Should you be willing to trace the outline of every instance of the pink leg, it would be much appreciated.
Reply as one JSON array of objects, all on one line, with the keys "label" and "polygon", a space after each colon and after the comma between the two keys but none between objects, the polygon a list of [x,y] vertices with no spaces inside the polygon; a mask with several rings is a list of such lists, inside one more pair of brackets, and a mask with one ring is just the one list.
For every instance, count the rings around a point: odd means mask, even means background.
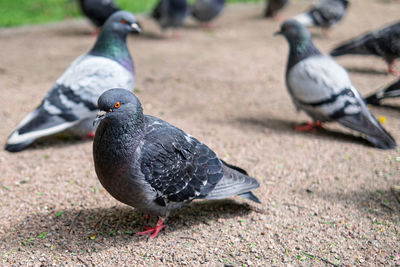
[{"label": "pink leg", "polygon": [[400,74],[399,73],[396,69],[395,71],[396,64],[397,66],[396,61],[392,61],[392,62],[388,64],[388,72],[396,76]]},{"label": "pink leg", "polygon": [[157,223],[155,227],[143,227],[147,230],[145,231],[144,231],[136,233],[136,235],[144,235],[151,234],[150,237],[151,238],[155,238],[160,231],[167,226],[163,225],[163,224],[165,220],[160,218]]},{"label": "pink leg", "polygon": [[311,131],[318,128],[324,128],[321,122],[319,121],[314,122],[316,123],[309,122],[305,125],[295,125],[295,130],[301,132],[306,132]]},{"label": "pink leg", "polygon": [[86,139],[94,139],[95,133],[96,132],[90,132],[86,134],[83,138]]},{"label": "pink leg", "polygon": [[215,26],[213,24],[209,23],[203,23],[202,25],[203,29],[207,31],[211,31],[215,30]]},{"label": "pink leg", "polygon": [[97,28],[93,31],[91,35],[97,37],[99,34],[101,30],[100,26],[99,28]]}]

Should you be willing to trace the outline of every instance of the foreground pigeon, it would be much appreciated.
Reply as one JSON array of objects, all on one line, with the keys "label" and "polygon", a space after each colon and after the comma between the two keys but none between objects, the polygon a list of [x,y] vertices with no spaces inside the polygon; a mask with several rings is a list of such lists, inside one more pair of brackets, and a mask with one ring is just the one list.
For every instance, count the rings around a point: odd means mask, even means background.
[{"label": "foreground pigeon", "polygon": [[395,59],[400,58],[400,22],[396,23],[388,26],[377,30],[372,32],[367,33],[355,39],[347,41],[335,48],[331,53],[332,56],[340,56],[348,54],[369,55],[374,55],[383,58],[387,62],[388,66],[388,71],[393,74],[397,74],[394,68]]},{"label": "foreground pigeon", "polygon": [[141,104],[135,95],[126,89],[110,89],[101,95],[98,101],[100,112],[95,122],[100,124],[97,128],[93,145],[93,155],[96,174],[104,187],[113,197],[148,214],[155,215],[160,217],[156,226],[136,235],[152,234],[151,238],[155,237],[160,230],[166,226],[162,224],[171,211],[179,208],[195,199],[220,199],[238,195],[259,203],[259,199],[250,191],[259,187],[259,183],[253,178],[246,175],[245,171],[237,167],[232,166],[220,160],[212,150],[192,136],[160,119],[143,114]]},{"label": "foreground pigeon", "polygon": [[222,11],[225,5],[226,0],[196,0],[196,2],[192,5],[191,9],[191,13],[193,17],[203,24],[204,24],[205,27],[210,27],[209,23],[219,15]]},{"label": "foreground pigeon", "polygon": [[162,29],[162,30],[166,30],[168,28],[179,28],[182,26],[185,19],[189,13],[189,6],[186,0],[160,0],[153,11],[152,16],[158,23]]},{"label": "foreground pigeon", "polygon": [[379,90],[375,93],[367,97],[366,98],[365,100],[367,104],[376,105],[380,105],[380,101],[387,98],[395,98],[400,97],[400,78],[399,80],[393,83],[387,87],[383,89]]},{"label": "foreground pigeon", "polygon": [[294,103],[297,108],[305,111],[313,119],[315,123],[310,123],[306,126],[300,126],[296,127],[297,130],[302,131],[310,130],[326,121],[336,121],[349,128],[360,132],[364,134],[366,139],[375,146],[382,149],[390,149],[396,147],[396,143],[390,135],[379,123],[369,111],[359,93],[352,84],[348,74],[345,69],[335,62],[331,57],[323,55],[313,44],[309,31],[301,24],[293,19],[282,24],[281,29],[277,34],[283,34],[289,43],[290,49],[286,74],[286,81],[288,89]]},{"label": "foreground pigeon", "polygon": [[52,89],[48,92],[37,109],[25,117],[8,138],[5,149],[11,152],[21,151],[37,139],[65,131],[74,135],[83,136],[93,134],[94,129],[92,123],[97,111],[97,99],[105,90],[117,86],[123,86],[133,91],[134,86],[134,66],[128,49],[126,45],[126,35],[132,31],[140,31],[134,16],[130,12],[120,11],[113,14],[105,24],[93,48],[87,53],[77,58],[68,68],[56,82]]},{"label": "foreground pigeon", "polygon": [[120,9],[113,0],[79,0],[80,5],[82,12],[92,23],[98,27],[102,27],[103,25],[110,16],[114,13],[120,10]]},{"label": "foreground pigeon", "polygon": [[297,15],[294,19],[302,24],[307,27],[315,26],[324,28],[328,29],[334,25],[341,20],[344,16],[348,6],[349,2],[348,0],[324,0],[324,1],[312,8],[308,11],[304,13]]},{"label": "foreground pigeon", "polygon": [[289,0],[268,0],[267,3],[264,15],[266,17],[274,17],[278,16],[278,12],[282,9],[288,4]]}]

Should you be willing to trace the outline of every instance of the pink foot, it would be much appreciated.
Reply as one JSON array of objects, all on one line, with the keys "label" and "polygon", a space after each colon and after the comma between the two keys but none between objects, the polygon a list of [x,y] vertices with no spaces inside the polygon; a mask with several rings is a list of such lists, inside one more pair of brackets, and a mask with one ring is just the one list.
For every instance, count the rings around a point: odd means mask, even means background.
[{"label": "pink foot", "polygon": [[101,28],[96,28],[91,34],[92,36],[97,37],[99,34],[101,30]]},{"label": "pink foot", "polygon": [[324,128],[321,122],[320,121],[314,122],[316,123],[309,122],[305,125],[295,125],[295,130],[301,132],[306,132],[311,131],[318,128]]},{"label": "pink foot", "polygon": [[147,230],[145,231],[144,231],[136,233],[136,235],[144,235],[151,234],[150,238],[155,238],[160,231],[167,226],[163,225],[163,224],[165,220],[159,219],[155,227],[143,227]]},{"label": "pink foot", "polygon": [[215,26],[213,24],[209,23],[203,23],[202,26],[204,30],[209,31],[213,31],[215,30]]},{"label": "pink foot", "polygon": [[282,23],[283,21],[284,23],[285,19],[280,13],[278,13],[274,15],[274,17],[277,21]]},{"label": "pink foot", "polygon": [[84,136],[84,139],[94,139],[95,133],[96,132],[91,132],[87,134]]},{"label": "pink foot", "polygon": [[395,60],[394,62],[390,63],[388,68],[388,72],[396,76],[400,75],[399,74],[399,72],[395,69],[397,64],[396,64]]}]

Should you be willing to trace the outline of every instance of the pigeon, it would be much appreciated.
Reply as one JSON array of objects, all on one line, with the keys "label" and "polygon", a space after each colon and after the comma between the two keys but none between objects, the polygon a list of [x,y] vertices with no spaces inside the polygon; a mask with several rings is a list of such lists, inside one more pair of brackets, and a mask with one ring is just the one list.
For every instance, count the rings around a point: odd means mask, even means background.
[{"label": "pigeon", "polygon": [[113,0],[79,0],[80,7],[82,12],[94,25],[98,27],[102,27],[103,25],[110,16],[114,13],[120,10],[120,9]]},{"label": "pigeon", "polygon": [[331,55],[335,57],[344,55],[348,54],[369,55],[374,55],[382,58],[387,62],[388,66],[388,71],[393,74],[397,74],[394,68],[395,59],[400,58],[400,22],[396,23],[388,26],[365,34],[360,37],[347,41],[332,50]]},{"label": "pigeon", "polygon": [[219,15],[222,11],[225,5],[226,0],[196,0],[196,2],[192,5],[191,9],[191,13],[193,17],[203,24],[204,24],[205,27],[210,27],[209,23]]},{"label": "pigeon", "polygon": [[94,129],[92,124],[97,112],[97,99],[104,91],[115,86],[122,86],[132,91],[134,87],[134,65],[126,44],[126,37],[129,32],[140,30],[133,15],[126,11],[118,11],[107,20],[93,48],[87,53],[77,58],[59,78],[53,87],[46,95],[39,106],[31,113],[26,116],[8,138],[5,149],[11,152],[17,152],[23,150],[37,139],[65,131],[69,134],[80,136],[93,136]]},{"label": "pigeon", "polygon": [[383,99],[388,98],[393,98],[400,97],[400,78],[399,80],[393,83],[387,87],[383,89],[379,90],[373,94],[365,98],[365,100],[367,104],[376,105],[380,105],[380,101]]},{"label": "pigeon", "polygon": [[389,133],[384,129],[370,112],[360,94],[351,82],[347,71],[330,57],[322,54],[314,45],[312,41],[310,32],[304,26],[295,20],[290,20],[283,23],[280,31],[275,34],[283,34],[288,41],[290,49],[286,73],[286,82],[288,90],[297,109],[304,111],[315,121],[305,126],[296,126],[297,131],[308,131],[321,126],[321,122],[336,121],[344,126],[362,133],[368,141],[376,147],[382,149],[391,149],[396,147],[396,143]]},{"label": "pigeon", "polygon": [[349,0],[325,0],[317,5],[313,7],[308,11],[300,14],[293,18],[302,24],[307,27],[315,26],[323,28],[328,29],[334,25],[342,19],[345,14],[347,8],[349,4]]},{"label": "pigeon", "polygon": [[107,91],[100,96],[98,103],[100,111],[94,123],[98,124],[93,144],[93,155],[95,170],[99,180],[105,189],[116,199],[145,213],[160,217],[156,225],[136,235],[152,234],[151,238],[155,237],[161,229],[165,227],[164,222],[171,211],[179,208],[195,199],[221,199],[238,195],[258,203],[261,201],[250,191],[259,187],[257,180],[248,176],[244,170],[225,163],[208,147],[197,139],[178,128],[162,120],[152,116],[144,115],[140,101],[132,92],[118,87]]},{"label": "pigeon", "polygon": [[265,10],[264,16],[267,17],[274,17],[278,16],[278,12],[282,9],[288,4],[289,0],[268,0],[267,3]]},{"label": "pigeon", "polygon": [[186,0],[160,0],[153,11],[152,16],[159,24],[163,31],[169,28],[178,28],[182,26],[185,19],[189,13],[189,6]]}]

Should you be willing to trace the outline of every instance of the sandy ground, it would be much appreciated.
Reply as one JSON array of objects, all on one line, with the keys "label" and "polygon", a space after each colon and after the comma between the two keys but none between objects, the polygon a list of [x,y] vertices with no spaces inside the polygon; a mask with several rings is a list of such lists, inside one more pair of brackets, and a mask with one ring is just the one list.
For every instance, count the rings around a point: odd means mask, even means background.
[{"label": "sandy ground", "polygon": [[[389,188],[400,181],[400,150],[382,151],[370,146],[357,135],[334,123],[328,124],[328,130],[311,133],[296,133],[292,124],[308,120],[307,116],[295,110],[285,88],[284,76],[288,47],[283,37],[273,37],[272,33],[278,29],[279,22],[261,19],[262,4],[230,5],[217,23],[215,32],[205,32],[190,20],[183,31],[181,40],[161,40],[155,23],[145,17],[140,17],[146,33],[139,37],[130,36],[128,41],[137,69],[137,94],[144,106],[145,113],[157,116],[176,125],[206,143],[223,159],[246,169],[261,182],[261,187],[255,191],[264,204],[258,205],[237,197],[223,201],[197,201],[173,214],[167,221],[168,227],[154,240],[133,235],[146,225],[155,224],[155,217],[147,223],[143,215],[113,199],[102,187],[95,175],[92,159],[92,141],[56,140],[41,143],[21,153],[13,154],[0,150],[0,265],[35,265],[114,266],[123,264],[149,266],[179,265],[238,266],[308,266],[345,265],[388,266],[400,263],[400,205]],[[89,33],[92,29],[85,20],[77,20],[54,25],[0,31],[0,80],[2,96],[0,100],[0,139],[3,145],[8,135],[22,118],[39,104],[42,98],[74,58],[90,49],[95,40]],[[347,17],[333,32],[329,39],[322,38],[319,29],[313,30],[316,45],[325,53],[340,41],[398,19],[400,5],[396,2],[354,0]],[[347,57],[338,59],[347,68],[356,87],[365,95],[393,81],[395,77],[385,74],[386,64],[374,57]],[[371,108],[375,116],[386,116],[385,126],[400,143],[400,105],[399,99],[389,102],[390,108]],[[295,1],[282,15],[289,17],[305,9],[309,2]]]}]

